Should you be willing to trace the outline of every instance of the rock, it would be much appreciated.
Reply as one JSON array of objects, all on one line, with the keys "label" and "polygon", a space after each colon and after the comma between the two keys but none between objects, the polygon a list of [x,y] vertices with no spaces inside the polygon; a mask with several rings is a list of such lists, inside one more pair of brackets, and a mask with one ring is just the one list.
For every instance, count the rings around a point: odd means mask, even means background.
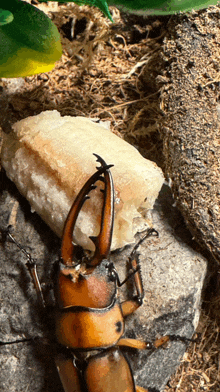
[{"label": "rock", "polygon": [[[144,304],[132,315],[127,318],[125,336],[140,339],[152,341],[159,336],[170,334],[173,338],[166,347],[154,351],[150,350],[139,351],[132,349],[123,349],[129,359],[137,385],[156,391],[162,390],[177,366],[189,342],[177,338],[191,338],[197,325],[200,309],[201,294],[206,272],[206,260],[192,248],[193,242],[184,225],[182,217],[174,206],[168,186],[164,186],[161,192],[152,214],[154,225],[159,234],[158,238],[154,236],[147,239],[139,248],[145,292]],[[52,333],[50,323],[42,317],[42,313],[37,303],[36,293],[33,288],[25,265],[26,257],[19,251],[15,245],[9,242],[3,245],[1,241],[0,248],[1,279],[2,299],[0,341],[5,343],[1,349],[2,370],[0,377],[0,384],[9,392],[26,390],[28,386],[35,392],[40,392],[44,388],[49,392],[62,391],[53,362],[49,346],[49,338]],[[54,262],[57,258],[59,253],[60,241],[35,213],[31,213],[28,203],[18,193],[14,185],[3,175],[2,182],[0,225],[5,226],[15,201],[19,202],[14,235],[19,242],[36,260],[40,278],[44,288],[44,284],[50,282],[50,273]],[[127,265],[126,261],[133,246],[127,246],[119,251],[115,251],[111,254],[111,258],[114,262],[121,280],[126,276]],[[122,300],[132,295],[131,282],[119,289]],[[46,290],[49,303],[53,305],[53,296]],[[31,339],[27,342],[8,344],[23,339]]]}]

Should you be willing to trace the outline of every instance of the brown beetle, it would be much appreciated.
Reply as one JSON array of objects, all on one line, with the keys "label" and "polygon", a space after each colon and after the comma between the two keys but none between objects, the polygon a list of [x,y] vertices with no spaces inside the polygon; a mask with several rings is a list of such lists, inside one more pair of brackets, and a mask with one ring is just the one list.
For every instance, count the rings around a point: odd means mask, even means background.
[{"label": "brown beetle", "polygon": [[[66,349],[58,351],[55,360],[62,384],[65,392],[112,392],[147,391],[141,387],[135,386],[130,365],[120,349],[120,346],[126,346],[138,349],[157,348],[169,340],[168,335],[152,343],[122,337],[124,332],[124,318],[134,312],[142,303],[144,294],[141,273],[136,252],[138,245],[155,230],[149,230],[142,240],[135,246],[129,258],[130,266],[130,272],[125,280],[121,283],[113,264],[107,259],[110,251],[114,217],[114,188],[110,169],[111,165],[107,165],[102,158],[94,154],[101,165],[85,184],[76,198],[66,220],[63,233],[61,251],[61,258],[55,280],[54,291],[56,301],[55,320],[55,333],[58,344]],[[75,260],[73,255],[76,248],[72,240],[75,224],[84,202],[89,198],[88,194],[95,188],[98,181],[102,181],[104,185],[103,191],[104,195],[102,211],[100,232],[97,237],[90,237],[95,245],[95,251],[92,258],[84,257],[80,260]],[[29,258],[27,265],[42,306],[46,307],[36,270],[36,266],[30,257],[8,232],[9,236]],[[133,279],[136,293],[131,299],[120,303],[116,290],[130,278]]]}]

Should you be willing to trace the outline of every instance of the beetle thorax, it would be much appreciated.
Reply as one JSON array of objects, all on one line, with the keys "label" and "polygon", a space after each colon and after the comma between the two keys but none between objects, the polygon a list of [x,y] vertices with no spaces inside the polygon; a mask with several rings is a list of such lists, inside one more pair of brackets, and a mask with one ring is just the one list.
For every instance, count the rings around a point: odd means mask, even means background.
[{"label": "beetle thorax", "polygon": [[63,308],[71,306],[82,306],[94,308],[104,308],[109,306],[116,294],[116,281],[112,280],[109,275],[108,262],[107,260],[103,260],[99,265],[91,270],[87,266],[87,270],[82,264],[79,269],[78,266],[71,268],[60,269],[57,282],[58,286],[58,296],[57,300],[60,308]]}]

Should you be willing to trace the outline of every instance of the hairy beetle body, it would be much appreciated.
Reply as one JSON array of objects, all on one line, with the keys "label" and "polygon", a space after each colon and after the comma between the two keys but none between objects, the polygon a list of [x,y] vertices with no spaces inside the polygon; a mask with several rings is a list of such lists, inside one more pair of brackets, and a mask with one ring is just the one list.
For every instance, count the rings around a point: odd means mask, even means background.
[{"label": "hairy beetle body", "polygon": [[56,285],[55,294],[57,302],[60,308],[64,308],[68,306],[81,306],[95,308],[103,308],[109,306],[116,295],[116,282],[112,280],[111,273],[109,270],[109,261],[105,260],[88,274],[85,273],[85,267],[80,267],[83,268],[83,272],[79,271],[75,277],[75,267],[71,269],[60,269],[56,281],[57,281]]}]

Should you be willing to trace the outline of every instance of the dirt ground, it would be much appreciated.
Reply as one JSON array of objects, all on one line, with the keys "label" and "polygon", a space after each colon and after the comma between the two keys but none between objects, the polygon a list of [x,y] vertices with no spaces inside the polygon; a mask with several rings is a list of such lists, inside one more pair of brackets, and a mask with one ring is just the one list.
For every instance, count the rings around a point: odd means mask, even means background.
[{"label": "dirt ground", "polygon": [[[164,169],[163,144],[159,131],[159,123],[163,114],[160,108],[159,98],[160,94],[156,86],[155,79],[158,75],[157,70],[150,66],[152,55],[161,49],[163,39],[170,17],[150,17],[146,19],[121,13],[115,8],[111,7],[114,23],[109,22],[99,11],[86,7],[79,7],[73,4],[59,6],[53,3],[49,6],[45,5],[38,6],[50,15],[58,27],[61,34],[63,47],[63,56],[50,73],[25,78],[20,84],[3,80],[1,84],[6,94],[7,109],[0,113],[2,128],[6,130],[14,122],[26,117],[37,114],[44,110],[59,110],[62,115],[97,117],[104,121],[110,121],[112,131],[137,147],[143,156],[154,161]],[[219,300],[217,294],[218,284],[217,279],[213,279],[211,285],[207,287],[204,293],[204,303],[198,330],[201,335],[200,342],[192,344],[182,360],[181,365],[167,387],[166,392],[173,392],[220,391],[220,349],[218,304]]]}]

